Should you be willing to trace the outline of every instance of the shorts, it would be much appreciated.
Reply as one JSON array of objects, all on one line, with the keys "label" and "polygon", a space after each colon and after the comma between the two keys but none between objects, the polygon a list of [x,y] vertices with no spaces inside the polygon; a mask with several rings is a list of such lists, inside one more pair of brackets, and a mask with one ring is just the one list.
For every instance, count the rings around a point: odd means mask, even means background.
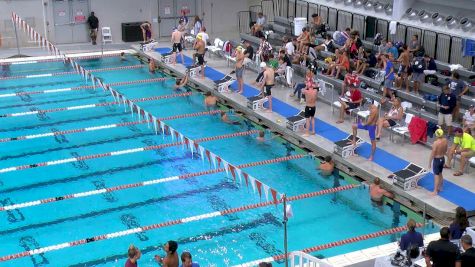
[{"label": "shorts", "polygon": [[391,89],[393,86],[393,80],[387,79],[385,79],[384,82],[384,87],[387,88]]},{"label": "shorts", "polygon": [[409,68],[403,65],[400,65],[399,67],[398,74],[404,74],[408,73]]},{"label": "shorts", "polygon": [[413,72],[412,75],[412,81],[416,82],[416,81],[420,83],[424,83],[425,81],[425,75],[426,74],[422,73]]},{"label": "shorts", "polygon": [[271,85],[265,85],[265,95],[267,96],[271,96],[271,90],[274,85],[273,84]]},{"label": "shorts", "polygon": [[315,117],[313,116],[315,116],[316,108],[317,107],[312,107],[306,106],[305,109],[305,118]]},{"label": "shorts", "polygon": [[97,36],[98,29],[90,29],[90,37],[92,38],[96,38]]},{"label": "shorts", "polygon": [[391,119],[387,119],[387,121],[391,128],[392,127],[396,125],[396,122],[395,121]]},{"label": "shorts", "polygon": [[351,109],[355,109],[355,108],[359,107],[359,104],[355,103],[347,103],[347,107],[346,109],[347,111]]},{"label": "shorts", "polygon": [[149,39],[150,39],[152,34],[150,30],[149,32],[147,29],[146,34],[146,38]]},{"label": "shorts", "polygon": [[445,122],[446,126],[452,126],[452,114],[443,114],[439,112],[438,117],[438,125],[443,125]]},{"label": "shorts", "polygon": [[238,79],[242,79],[243,77],[244,68],[243,66],[239,68],[236,68],[235,72],[236,74],[236,78]]},{"label": "shorts", "polygon": [[181,43],[174,43],[172,47],[172,51],[173,53],[178,52],[182,52],[183,48],[182,50],[182,46]]},{"label": "shorts", "polygon": [[434,158],[433,161],[432,165],[433,169],[433,173],[436,175],[438,175],[442,173],[445,162],[445,158],[443,157],[439,158]]},{"label": "shorts", "polygon": [[376,136],[376,125],[362,125],[360,121],[358,124],[358,129],[362,129],[367,130],[371,141],[375,140]]},{"label": "shorts", "polygon": [[204,54],[200,54],[198,53],[197,55],[198,65],[204,65]]}]

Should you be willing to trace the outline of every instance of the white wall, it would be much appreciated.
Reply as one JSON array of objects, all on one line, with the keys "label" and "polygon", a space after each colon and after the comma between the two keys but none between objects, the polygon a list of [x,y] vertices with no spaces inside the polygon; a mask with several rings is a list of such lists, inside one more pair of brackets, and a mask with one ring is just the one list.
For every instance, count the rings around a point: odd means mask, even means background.
[{"label": "white wall", "polygon": [[217,35],[222,36],[229,38],[232,37],[228,35],[235,35],[237,31],[237,15],[239,11],[243,11],[248,10],[248,2],[244,0],[203,0],[203,5],[202,7],[206,14],[204,23],[209,33],[215,36]]}]

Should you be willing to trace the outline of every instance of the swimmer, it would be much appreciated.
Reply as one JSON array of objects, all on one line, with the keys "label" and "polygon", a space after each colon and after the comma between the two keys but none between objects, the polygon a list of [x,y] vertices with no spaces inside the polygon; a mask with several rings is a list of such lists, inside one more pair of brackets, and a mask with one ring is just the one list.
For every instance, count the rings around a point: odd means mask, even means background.
[{"label": "swimmer", "polygon": [[134,267],[138,266],[138,263],[137,263],[141,256],[141,253],[139,249],[132,244],[129,246],[128,253],[128,258],[125,264],[125,267]]},{"label": "swimmer", "polygon": [[182,267],[199,267],[201,266],[197,263],[192,261],[192,257],[190,253],[186,251],[181,254]]},{"label": "swimmer", "polygon": [[125,58],[125,54],[126,53],[122,52],[120,54],[120,60],[123,61],[127,61],[126,56]]},{"label": "swimmer", "polygon": [[263,78],[264,82],[261,86],[261,90],[264,94],[267,97],[269,106],[266,112],[272,112],[272,99],[271,90],[275,83],[275,73],[273,68],[269,66],[265,66],[264,74]]},{"label": "swimmer", "polygon": [[383,196],[385,196],[389,198],[393,198],[395,196],[392,193],[382,188],[380,184],[381,182],[380,178],[376,177],[373,182],[370,186],[370,196],[371,200],[375,202],[375,203],[382,204],[383,198]]},{"label": "swimmer", "polygon": [[217,106],[217,97],[211,94],[211,92],[206,92],[205,95],[204,104],[207,110],[216,110]]},{"label": "swimmer", "polygon": [[202,35],[198,34],[196,37],[196,41],[194,45],[194,49],[196,50],[197,65],[200,66],[201,66],[201,78],[204,79],[205,77],[205,71],[204,73],[205,63],[204,58],[206,50],[206,45],[202,39]]},{"label": "swimmer", "polygon": [[164,267],[178,267],[178,265],[179,261],[177,252],[178,245],[176,241],[168,241],[168,242],[164,244],[163,248],[164,250],[167,254],[166,256],[162,258],[161,256],[155,255],[155,260]]},{"label": "swimmer", "polygon": [[221,121],[225,123],[227,123],[233,125],[241,125],[241,122],[237,121],[231,121],[228,116],[226,112],[225,111],[221,111],[220,115],[221,117]]},{"label": "swimmer", "polygon": [[245,56],[243,52],[245,50],[240,46],[239,45],[236,49],[236,62],[235,67],[236,79],[238,83],[238,89],[237,93],[242,94],[244,89],[243,75],[244,69],[244,62]]},{"label": "swimmer", "polygon": [[156,73],[155,72],[156,67],[155,62],[153,59],[148,59],[149,71],[152,74]]},{"label": "swimmer", "polygon": [[265,138],[265,132],[262,130],[260,130],[258,134],[257,141],[263,142],[266,141]]},{"label": "swimmer", "polygon": [[182,62],[183,65],[184,63],[184,58],[182,45],[181,40],[183,36],[182,32],[178,31],[179,30],[175,28],[173,31],[171,38],[172,48],[173,58],[172,56],[173,65],[176,65],[176,57],[177,53],[180,53]]},{"label": "swimmer", "polygon": [[433,144],[431,153],[429,161],[429,170],[432,166],[434,175],[434,189],[431,195],[436,195],[442,190],[443,180],[443,169],[445,162],[445,155],[448,149],[448,142],[444,135],[444,131],[441,129],[437,129],[435,132],[436,139]]},{"label": "swimmer", "polygon": [[174,90],[180,92],[182,91],[182,87],[183,87],[187,84],[188,80],[188,76],[186,75],[181,79],[176,79],[176,84],[174,86]]},{"label": "swimmer", "polygon": [[321,172],[322,175],[328,176],[332,174],[333,173],[335,164],[331,156],[326,156],[322,162],[321,160],[319,167],[318,167]]}]

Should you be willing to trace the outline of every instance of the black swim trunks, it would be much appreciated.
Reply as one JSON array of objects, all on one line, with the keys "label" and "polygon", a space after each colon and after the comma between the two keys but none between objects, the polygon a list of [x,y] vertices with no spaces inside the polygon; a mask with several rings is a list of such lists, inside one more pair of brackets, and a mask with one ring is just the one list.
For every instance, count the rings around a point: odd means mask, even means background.
[{"label": "black swim trunks", "polygon": [[202,66],[203,64],[204,66],[204,54],[200,54],[198,53],[197,55],[198,65]]},{"label": "black swim trunks", "polygon": [[444,164],[445,164],[445,158],[443,157],[439,158],[434,158],[433,161],[432,166],[433,164],[433,173],[436,175],[438,175],[442,173]]},{"label": "black swim trunks", "polygon": [[316,109],[316,107],[312,107],[306,106],[305,109],[305,118],[307,118],[314,117]]},{"label": "black swim trunks", "polygon": [[267,96],[271,96],[271,90],[274,85],[273,84],[271,85],[265,85],[265,95]]},{"label": "black swim trunks", "polygon": [[172,47],[172,52],[174,53],[178,52],[182,52],[183,48],[182,50],[182,46],[181,43],[174,43]]},{"label": "black swim trunks", "polygon": [[395,121],[391,119],[387,119],[388,123],[390,126],[391,127],[392,127],[396,125],[396,122]]}]

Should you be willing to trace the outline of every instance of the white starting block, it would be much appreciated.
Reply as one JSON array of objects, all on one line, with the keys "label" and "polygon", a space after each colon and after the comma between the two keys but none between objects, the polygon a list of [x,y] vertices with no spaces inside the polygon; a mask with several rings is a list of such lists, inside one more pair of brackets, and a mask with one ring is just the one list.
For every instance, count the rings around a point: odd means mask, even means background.
[{"label": "white starting block", "polygon": [[195,65],[191,65],[193,66],[186,66],[187,70],[186,72],[188,73],[189,77],[193,78],[199,76],[200,70],[201,70],[201,66]]},{"label": "white starting block", "polygon": [[305,128],[306,118],[304,117],[305,113],[305,111],[300,111],[297,115],[289,117],[287,119],[286,127],[294,132],[296,132]]},{"label": "white starting block", "polygon": [[236,81],[234,78],[228,75],[223,78],[219,80],[214,81],[216,90],[221,93],[230,91],[229,90],[229,86]]},{"label": "white starting block", "polygon": [[334,142],[335,146],[334,147],[334,152],[344,158],[347,158],[351,156],[355,155],[355,150],[365,142],[361,139],[362,138],[356,137],[356,143],[354,146],[351,142],[353,141],[353,135],[349,135],[347,138],[339,141]]},{"label": "white starting block", "polygon": [[403,169],[395,172],[391,175],[390,176],[393,180],[393,184],[401,188],[405,191],[411,190],[417,188],[418,182],[421,178],[427,174],[428,172],[427,170],[419,166],[412,163],[408,165]]},{"label": "white starting block", "polygon": [[143,43],[139,44],[141,45],[141,50],[144,52],[152,51],[156,48],[158,48],[158,42],[154,41],[155,40],[151,40],[148,42]]},{"label": "white starting block", "polygon": [[258,95],[259,96],[253,96],[248,98],[248,101],[247,106],[253,110],[254,111],[261,110],[259,109],[264,109],[264,103],[268,101],[268,99],[267,97],[263,97]]},{"label": "white starting block", "polygon": [[166,64],[171,64],[172,62],[172,58],[173,54],[171,53],[165,53],[167,54],[162,54],[161,57],[161,61]]}]

